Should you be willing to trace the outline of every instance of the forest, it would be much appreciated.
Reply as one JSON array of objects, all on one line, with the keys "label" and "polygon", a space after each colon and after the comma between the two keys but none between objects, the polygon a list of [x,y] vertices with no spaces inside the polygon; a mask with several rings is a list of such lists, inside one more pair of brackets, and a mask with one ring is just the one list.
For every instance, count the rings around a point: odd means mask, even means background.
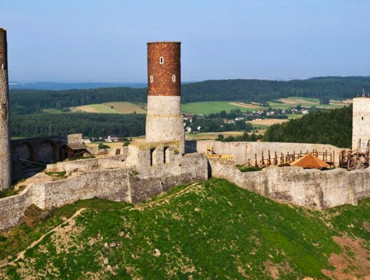
[{"label": "forest", "polygon": [[[304,80],[278,81],[264,80],[210,80],[201,82],[182,84],[182,102],[185,103],[203,101],[230,101],[257,102],[264,104],[269,101],[284,97],[295,96],[319,98],[321,103],[325,103],[331,98],[341,99],[344,98],[351,98],[362,92],[362,89],[370,90],[370,77],[323,77]],[[113,102],[126,101],[136,103],[145,103],[147,88],[137,88],[121,87],[119,88],[104,88],[80,90],[65,90],[61,91],[41,90],[30,90],[22,89],[10,91],[10,105],[12,114],[28,114],[41,113],[43,109],[50,108],[61,109],[76,106],[108,102]]]},{"label": "forest", "polygon": [[75,133],[81,133],[85,136],[95,137],[106,136],[113,136],[128,137],[141,135],[145,135],[145,115],[133,114],[124,115],[118,114],[100,114],[78,113],[74,113],[72,114],[44,114],[22,115],[13,115],[10,121],[11,133],[12,137],[35,137],[53,135],[65,135]]},{"label": "forest", "polygon": [[345,148],[351,147],[352,125],[352,106],[326,111],[321,111],[307,115],[299,119],[292,120],[286,123],[273,125],[266,132],[263,137],[263,141],[272,142],[291,142],[332,144],[338,147]]}]

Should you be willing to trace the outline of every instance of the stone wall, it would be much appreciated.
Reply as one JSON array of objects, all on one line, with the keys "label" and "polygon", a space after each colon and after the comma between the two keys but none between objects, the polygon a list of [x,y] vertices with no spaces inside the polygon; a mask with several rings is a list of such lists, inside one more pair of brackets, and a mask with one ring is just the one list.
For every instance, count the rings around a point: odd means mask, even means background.
[{"label": "stone wall", "polygon": [[53,164],[47,165],[46,172],[59,172],[66,171],[67,177],[73,173],[80,172],[84,172],[102,169],[115,168],[123,168],[125,165],[123,161],[124,157],[121,155],[117,156],[99,158],[84,159],[72,161],[68,161],[60,162]]},{"label": "stone wall", "polygon": [[315,209],[324,209],[341,205],[348,204],[356,205],[358,201],[370,195],[370,170],[353,171],[349,172],[347,170],[338,168],[330,171],[311,170],[303,169],[299,167],[270,167],[258,172],[242,172],[235,167],[235,163],[223,160],[210,160],[212,176],[226,179],[244,188],[278,201],[290,202],[298,205]]},{"label": "stone wall", "polygon": [[296,152],[296,153],[316,150],[322,152],[335,153],[335,163],[339,163],[339,156],[341,149],[331,145],[320,144],[298,143],[265,142],[227,142],[215,141],[209,140],[211,141],[197,141],[197,152],[202,153],[206,152],[207,147],[213,147],[215,153],[222,154],[232,155],[236,164],[242,164],[247,163],[249,159],[253,165],[254,164],[255,158],[255,154],[257,154],[257,160],[261,160],[262,151],[266,160],[269,150],[272,158],[276,151],[279,157],[281,153],[287,154],[287,152],[291,153]]},{"label": "stone wall", "polygon": [[370,139],[370,98],[361,97],[353,98],[353,121],[352,128],[353,126],[352,135],[352,149],[355,150],[360,149],[366,151],[368,142]]},{"label": "stone wall", "polygon": [[[168,165],[164,164],[159,164],[137,171],[138,168],[122,167],[122,161],[108,158],[77,161],[65,163],[60,163],[49,166],[49,170],[63,171],[65,167],[71,175],[78,169],[78,173],[66,179],[44,183],[34,183],[29,185],[22,193],[6,198],[0,199],[0,231],[2,231],[16,225],[23,216],[26,209],[33,203],[42,209],[47,209],[53,207],[59,207],[79,200],[97,197],[99,198],[132,203],[136,203],[157,195],[173,186],[181,184],[185,184],[200,180],[208,180],[207,160],[205,156],[200,154],[189,154],[184,156],[179,156],[176,161],[168,162]],[[84,173],[80,173],[83,169]]]}]

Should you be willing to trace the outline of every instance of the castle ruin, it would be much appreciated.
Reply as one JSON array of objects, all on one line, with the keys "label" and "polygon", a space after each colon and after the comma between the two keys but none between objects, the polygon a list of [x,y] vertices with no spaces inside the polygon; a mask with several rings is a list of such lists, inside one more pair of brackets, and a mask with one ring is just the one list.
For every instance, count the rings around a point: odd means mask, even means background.
[{"label": "castle ruin", "polygon": [[146,138],[147,142],[167,141],[178,141],[179,145],[179,151],[184,154],[184,138],[183,119],[180,108],[181,100],[181,68],[180,64],[181,54],[181,42],[150,42],[147,44],[148,52],[148,95],[146,125]]},{"label": "castle ruin", "polygon": [[[149,42],[148,47],[148,110],[146,122],[146,139],[133,142],[120,153],[115,153],[111,156],[71,161],[63,161],[48,165],[46,171],[64,173],[66,177],[55,180],[46,173],[41,172],[22,183],[24,188],[19,194],[0,199],[0,231],[16,225],[23,216],[26,209],[33,204],[42,209],[58,207],[84,199],[98,198],[133,203],[144,201],[167,190],[172,186],[206,180],[211,176],[227,179],[241,187],[279,201],[287,202],[314,209],[323,209],[345,204],[357,204],[359,200],[370,196],[370,169],[351,171],[339,168],[323,172],[319,170],[308,170],[298,167],[269,167],[257,172],[242,173],[235,164],[244,164],[256,155],[256,161],[260,160],[257,155],[282,152],[287,153],[296,150],[318,150],[327,151],[333,155],[332,162],[337,163],[335,155],[339,155],[342,149],[329,145],[297,143],[227,142],[209,141],[197,141],[195,153],[185,153],[184,130],[180,107],[181,91],[180,42]],[[0,28],[0,185],[0,189],[9,187],[11,179],[9,136],[8,86],[6,50],[6,30]],[[370,137],[370,103],[370,99],[354,99],[354,143],[360,140],[366,143]],[[37,153],[29,147],[30,143],[23,140],[18,144],[13,156],[17,156],[25,150],[29,151],[29,160],[40,159],[44,150],[52,151],[57,161],[55,140],[38,140],[33,144],[40,146]],[[215,159],[207,158],[205,154],[210,145],[216,153],[231,155],[234,160]]]},{"label": "castle ruin", "polygon": [[353,121],[352,130],[353,128],[352,135],[352,150],[363,151],[363,152],[367,150],[369,145],[370,137],[370,98],[365,96],[357,97],[353,98]]},{"label": "castle ruin", "polygon": [[0,190],[8,188],[12,182],[11,173],[12,175],[11,168],[10,144],[9,127],[9,98],[8,75],[7,46],[7,36],[6,29],[0,28]]}]

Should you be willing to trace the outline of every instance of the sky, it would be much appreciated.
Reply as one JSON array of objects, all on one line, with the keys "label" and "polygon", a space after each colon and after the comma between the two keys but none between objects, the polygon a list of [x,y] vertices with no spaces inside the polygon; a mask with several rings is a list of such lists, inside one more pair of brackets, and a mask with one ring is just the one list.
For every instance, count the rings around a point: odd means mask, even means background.
[{"label": "sky", "polygon": [[370,0],[188,0],[184,1],[164,0],[57,0],[0,0],[0,26],[8,29],[9,75],[11,81],[30,82],[146,82],[146,41],[182,41],[182,81],[195,81],[211,79],[271,79],[278,80],[301,79],[320,76],[370,76]]}]

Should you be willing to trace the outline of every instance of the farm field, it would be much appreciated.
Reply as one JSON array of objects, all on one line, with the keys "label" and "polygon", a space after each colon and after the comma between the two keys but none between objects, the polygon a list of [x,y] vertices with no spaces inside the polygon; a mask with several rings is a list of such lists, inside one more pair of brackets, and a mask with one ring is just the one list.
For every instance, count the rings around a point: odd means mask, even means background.
[{"label": "farm field", "polygon": [[111,108],[112,106],[117,113],[124,114],[129,114],[133,113],[142,114],[146,114],[146,104],[137,104],[129,102],[108,102],[110,103],[105,103],[103,104]]},{"label": "farm field", "polygon": [[103,104],[88,104],[90,105],[86,105],[75,107],[71,107],[71,112],[77,112],[96,113],[116,113],[118,112]]},{"label": "farm field", "polygon": [[258,119],[250,121],[247,122],[250,123],[253,125],[257,125],[257,126],[261,125],[266,126],[270,126],[274,124],[278,124],[287,122],[290,120],[288,119],[272,119],[268,118],[270,119]]},{"label": "farm field", "polygon": [[344,106],[348,106],[352,101],[353,100],[330,100],[329,104],[327,105],[321,105],[319,101],[320,100],[315,98],[293,97],[290,97],[286,98],[281,98],[277,100],[279,102],[269,101],[268,103],[272,108],[277,109],[286,109],[295,107],[299,105],[303,107],[310,107],[314,106],[318,108],[325,108],[330,109],[339,108]]},{"label": "farm field", "polygon": [[128,102],[108,102],[110,103],[96,104],[92,104],[74,107],[70,108],[72,112],[77,112],[98,113],[129,114],[133,113],[144,114],[146,113],[146,105],[140,104],[136,104]]},{"label": "farm field", "polygon": [[223,132],[211,132],[203,133],[191,134],[189,133],[185,134],[185,139],[188,140],[213,140],[217,138],[220,134],[224,135],[224,137],[231,136],[239,136],[243,135],[244,132],[242,131],[227,131]]},{"label": "farm field", "polygon": [[205,114],[218,113],[224,110],[224,111],[228,112],[232,110],[239,109],[244,112],[254,110],[263,107],[259,107],[255,105],[243,103],[242,102],[222,101],[209,101],[205,102],[190,102],[192,103],[181,104],[181,110],[183,113],[198,114]]},{"label": "farm field", "polygon": [[[261,109],[267,109],[267,107],[258,106],[256,103],[247,103],[236,101],[207,101],[203,102],[194,102],[183,104],[181,104],[181,109],[182,113],[197,114],[205,114],[218,113],[222,111],[230,112],[231,110],[240,109],[242,112],[253,111]],[[91,104],[74,107],[70,107],[71,112],[103,113],[122,114],[129,114],[133,113],[142,114],[146,114],[146,104],[137,104],[129,102],[107,102],[109,103],[95,104]],[[319,105],[319,99],[299,97],[280,98],[276,101],[269,101],[268,105],[274,109],[286,109],[293,108],[299,105],[306,107],[316,106],[318,108],[323,108],[332,109],[347,106],[353,101],[351,100],[331,100],[329,105]],[[57,114],[63,113],[62,110],[56,109],[45,109],[42,111],[46,113]],[[298,115],[289,118],[299,118]]]}]

